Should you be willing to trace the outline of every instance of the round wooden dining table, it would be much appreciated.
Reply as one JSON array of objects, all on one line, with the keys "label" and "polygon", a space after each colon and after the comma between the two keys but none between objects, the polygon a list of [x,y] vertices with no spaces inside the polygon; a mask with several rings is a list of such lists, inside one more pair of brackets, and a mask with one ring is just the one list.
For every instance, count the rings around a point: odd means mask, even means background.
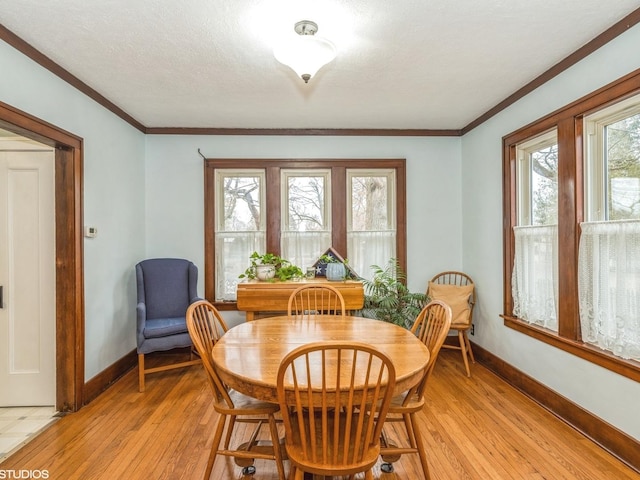
[{"label": "round wooden dining table", "polygon": [[214,346],[212,352],[215,368],[222,381],[231,388],[257,399],[277,403],[276,376],[282,359],[290,352],[301,345],[321,341],[354,341],[372,345],[388,355],[393,362],[396,372],[395,394],[399,394],[417,384],[422,378],[430,357],[428,349],[413,333],[399,326],[382,321],[352,316],[319,316],[301,320],[286,316],[276,316],[243,323],[228,330]]}]

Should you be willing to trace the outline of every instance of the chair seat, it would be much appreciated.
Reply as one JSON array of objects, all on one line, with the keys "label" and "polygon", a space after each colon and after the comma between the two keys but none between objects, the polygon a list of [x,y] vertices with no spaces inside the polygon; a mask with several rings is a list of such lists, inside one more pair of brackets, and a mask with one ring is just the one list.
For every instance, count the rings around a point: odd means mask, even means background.
[{"label": "chair seat", "polygon": [[170,336],[182,333],[188,333],[185,317],[176,317],[172,318],[167,318],[147,319],[143,333],[144,337],[148,339]]},{"label": "chair seat", "polygon": [[424,397],[419,397],[415,394],[407,401],[406,405],[403,405],[407,392],[402,393],[392,398],[389,409],[388,414],[401,414],[410,413],[422,410],[425,403]]},{"label": "chair seat", "polygon": [[389,408],[389,414],[396,413],[402,413],[400,414],[415,412],[422,410],[425,403],[424,397],[418,397],[418,395],[413,395],[405,405],[402,403],[405,402],[405,396],[406,395],[402,394],[397,396],[393,397]]},{"label": "chair seat", "polygon": [[472,325],[468,322],[459,322],[457,323],[452,323],[451,325],[451,329],[462,330],[469,329],[471,326]]},{"label": "chair seat", "polygon": [[218,402],[214,405],[215,410],[220,413],[232,415],[266,415],[278,412],[280,408],[278,404],[261,401],[243,394],[233,389],[229,389],[228,392],[230,398],[235,408],[229,408],[224,401]]}]

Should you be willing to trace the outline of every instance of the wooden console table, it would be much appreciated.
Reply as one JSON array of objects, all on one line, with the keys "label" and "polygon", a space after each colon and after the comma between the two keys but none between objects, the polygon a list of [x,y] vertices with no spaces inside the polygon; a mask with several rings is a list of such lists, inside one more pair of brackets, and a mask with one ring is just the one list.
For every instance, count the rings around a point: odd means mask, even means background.
[{"label": "wooden console table", "polygon": [[352,280],[331,282],[323,278],[317,278],[294,282],[290,281],[284,282],[277,281],[271,282],[245,282],[237,284],[237,307],[239,311],[246,311],[246,321],[254,320],[256,312],[286,312],[289,298],[292,292],[301,285],[327,283],[339,290],[344,299],[346,312],[362,309],[364,301],[364,290],[362,282]]}]

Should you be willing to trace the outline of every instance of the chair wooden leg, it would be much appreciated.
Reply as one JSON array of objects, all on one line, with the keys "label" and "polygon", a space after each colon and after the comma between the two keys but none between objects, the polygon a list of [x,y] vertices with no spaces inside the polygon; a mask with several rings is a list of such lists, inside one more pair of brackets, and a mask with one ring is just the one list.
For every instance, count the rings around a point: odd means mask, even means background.
[{"label": "chair wooden leg", "polygon": [[430,480],[430,475],[426,455],[425,446],[423,441],[422,436],[419,430],[418,423],[416,417],[417,413],[410,413],[411,419],[412,429],[416,443],[416,446],[422,467],[424,475],[424,480]]},{"label": "chair wooden leg", "polygon": [[141,393],[145,391],[145,380],[144,367],[145,369],[144,362],[144,354],[138,354],[138,362],[139,384],[139,392],[142,392]]},{"label": "chair wooden leg", "polygon": [[277,426],[274,415],[269,415],[269,426],[271,434],[276,465],[278,473],[279,480],[285,480],[285,476],[282,455],[279,438]]},{"label": "chair wooden leg", "polygon": [[403,414],[403,419],[407,433],[408,438],[410,446],[413,448],[417,448],[416,446],[415,433],[413,429],[412,422],[411,414]]},{"label": "chair wooden leg", "polygon": [[235,427],[236,420],[236,416],[232,414],[229,418],[229,421],[226,434],[224,446],[225,449],[229,449],[229,447],[232,435],[233,430]]},{"label": "chair wooden leg", "polygon": [[467,354],[466,344],[463,331],[459,331],[458,334],[460,345],[461,350],[463,359],[467,374],[468,377],[472,376],[471,375],[470,369],[468,361]]},{"label": "chair wooden leg", "polygon": [[145,368],[144,354],[138,354],[139,385],[139,391],[144,393],[145,389],[145,376],[148,374],[182,368],[193,365],[201,364],[201,359],[199,358],[192,360],[182,362],[178,363],[149,368]]},{"label": "chair wooden leg", "polygon": [[466,332],[465,330],[464,335],[466,342],[467,350],[473,364],[474,362],[475,364],[475,360],[473,352],[471,346],[467,331]]},{"label": "chair wooden leg", "polygon": [[204,480],[209,480],[217,454],[219,446],[221,440],[225,425],[227,417],[226,415],[220,414],[217,424],[209,457],[204,477]]}]

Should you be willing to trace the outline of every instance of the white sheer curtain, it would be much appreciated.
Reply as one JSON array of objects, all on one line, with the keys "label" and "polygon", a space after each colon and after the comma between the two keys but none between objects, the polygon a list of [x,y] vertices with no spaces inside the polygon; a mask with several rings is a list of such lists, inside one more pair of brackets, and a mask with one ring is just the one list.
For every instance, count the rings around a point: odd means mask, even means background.
[{"label": "white sheer curtain", "polygon": [[[378,265],[384,268],[390,258],[394,258],[396,250],[395,241],[395,231],[359,231],[349,233],[347,237],[347,252],[338,252],[348,260],[349,265],[359,276],[370,279],[373,274],[370,265]],[[283,232],[281,238],[282,256],[303,269],[303,271],[317,261],[318,257],[331,246],[331,232]]]},{"label": "white sheer curtain", "polygon": [[[327,231],[301,232],[289,231],[291,232],[283,232],[281,236],[281,241],[282,257],[301,268],[304,272],[317,261],[319,256],[323,254],[331,245],[331,233]],[[339,253],[344,256],[344,251]]]},{"label": "white sheer curtain", "polygon": [[254,251],[264,253],[266,243],[265,232],[218,232],[215,236],[215,258],[216,284],[215,288],[217,301],[232,301],[236,299],[236,288],[239,280],[238,276],[243,273],[250,265],[250,260],[249,258]]},{"label": "white sheer curtain", "polygon": [[386,231],[362,231],[350,232],[347,237],[348,247],[348,260],[351,267],[359,276],[367,279],[371,279],[373,275],[370,265],[378,265],[384,269],[390,258],[396,258],[396,247],[395,243],[396,233],[395,231],[384,230]]},{"label": "white sheer curtain", "polygon": [[579,290],[580,316],[583,341],[597,346],[623,358],[640,361],[640,221],[612,221],[610,222],[590,222],[581,224],[582,229],[579,248]]},{"label": "white sheer curtain", "polygon": [[558,301],[557,225],[547,225],[543,226],[526,226],[514,227],[515,243],[515,250],[514,267],[512,277],[512,290],[514,305],[514,315],[523,320],[533,324],[539,325],[554,331],[558,331],[557,309]]}]

